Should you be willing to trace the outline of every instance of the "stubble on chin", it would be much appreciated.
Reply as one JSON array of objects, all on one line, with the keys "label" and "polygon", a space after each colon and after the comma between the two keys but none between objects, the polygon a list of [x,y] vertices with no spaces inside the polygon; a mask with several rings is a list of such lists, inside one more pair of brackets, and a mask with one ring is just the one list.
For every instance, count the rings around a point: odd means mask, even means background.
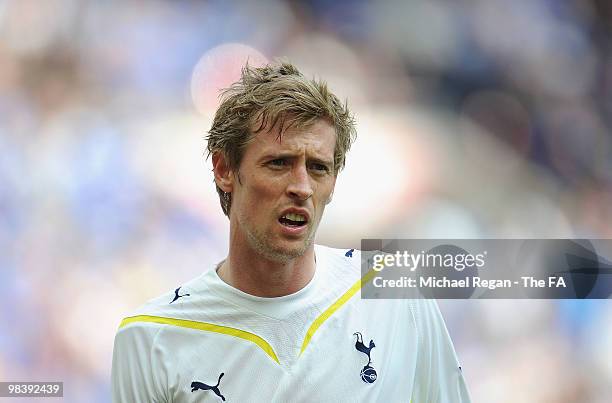
[{"label": "stubble on chin", "polygon": [[312,244],[314,240],[314,231],[312,231],[299,247],[289,248],[284,248],[280,246],[275,246],[272,239],[266,234],[253,229],[253,231],[247,230],[247,238],[251,248],[264,257],[269,260],[280,263],[285,263],[291,260],[303,256],[308,249]]}]

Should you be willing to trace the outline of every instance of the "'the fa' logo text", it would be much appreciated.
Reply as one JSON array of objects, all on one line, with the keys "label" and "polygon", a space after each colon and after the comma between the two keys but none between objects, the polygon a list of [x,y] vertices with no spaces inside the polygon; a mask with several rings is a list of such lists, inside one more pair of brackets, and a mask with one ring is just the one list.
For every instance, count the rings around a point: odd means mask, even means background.
[{"label": "'the fa' logo text", "polygon": [[217,384],[213,386],[210,386],[201,382],[197,381],[193,381],[191,384],[191,392],[195,392],[197,390],[211,390],[224,401],[226,400],[224,396],[221,393],[218,387],[220,383],[221,378],[225,375],[222,372],[219,376]]},{"label": "'the fa' logo text", "polygon": [[364,382],[369,383],[373,383],[377,378],[377,374],[374,368],[370,366],[371,362],[371,356],[370,358],[371,351],[375,346],[373,340],[370,340],[368,348],[364,345],[361,333],[357,332],[352,335],[357,336],[357,340],[355,344],[355,348],[368,356],[368,362],[363,368],[360,373],[361,378]]},{"label": "'the fa' logo text", "polygon": [[191,295],[187,293],[182,295],[179,295],[179,291],[181,287],[178,287],[175,291],[175,295],[173,300],[170,303],[170,304],[174,302],[178,299],[182,297],[189,296]]},{"label": "'the fa' logo text", "polygon": [[345,254],[346,257],[352,257],[352,256],[354,249],[349,249],[351,250],[348,250]]}]

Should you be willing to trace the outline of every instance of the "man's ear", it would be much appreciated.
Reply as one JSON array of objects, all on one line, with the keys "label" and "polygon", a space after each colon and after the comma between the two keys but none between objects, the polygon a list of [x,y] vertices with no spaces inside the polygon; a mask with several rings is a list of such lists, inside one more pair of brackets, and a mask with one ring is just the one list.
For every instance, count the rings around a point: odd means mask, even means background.
[{"label": "man's ear", "polygon": [[219,152],[214,152],[212,156],[213,168],[214,175],[217,186],[222,190],[227,193],[231,193],[233,191],[234,183],[234,175],[233,171],[229,166],[228,160],[223,153]]}]

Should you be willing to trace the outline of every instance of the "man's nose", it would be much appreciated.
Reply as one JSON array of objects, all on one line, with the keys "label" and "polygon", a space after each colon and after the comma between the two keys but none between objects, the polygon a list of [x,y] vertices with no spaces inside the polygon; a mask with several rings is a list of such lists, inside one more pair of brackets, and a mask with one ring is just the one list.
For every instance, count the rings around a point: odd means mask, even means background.
[{"label": "man's nose", "polygon": [[297,166],[293,169],[291,177],[290,182],[287,188],[287,192],[290,197],[298,199],[304,201],[311,197],[313,193],[311,179],[305,166]]}]

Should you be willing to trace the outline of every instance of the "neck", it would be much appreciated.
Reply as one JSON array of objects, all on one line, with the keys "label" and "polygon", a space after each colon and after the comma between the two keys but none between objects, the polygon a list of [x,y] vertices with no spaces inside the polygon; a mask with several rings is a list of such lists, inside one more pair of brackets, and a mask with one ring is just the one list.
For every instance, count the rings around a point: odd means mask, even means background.
[{"label": "neck", "polygon": [[278,297],[292,294],[304,288],[312,279],[316,268],[315,264],[314,245],[310,246],[302,256],[281,262],[267,258],[251,248],[239,248],[230,246],[230,250],[227,258],[218,269],[218,274],[224,282],[248,294],[261,297]]}]

